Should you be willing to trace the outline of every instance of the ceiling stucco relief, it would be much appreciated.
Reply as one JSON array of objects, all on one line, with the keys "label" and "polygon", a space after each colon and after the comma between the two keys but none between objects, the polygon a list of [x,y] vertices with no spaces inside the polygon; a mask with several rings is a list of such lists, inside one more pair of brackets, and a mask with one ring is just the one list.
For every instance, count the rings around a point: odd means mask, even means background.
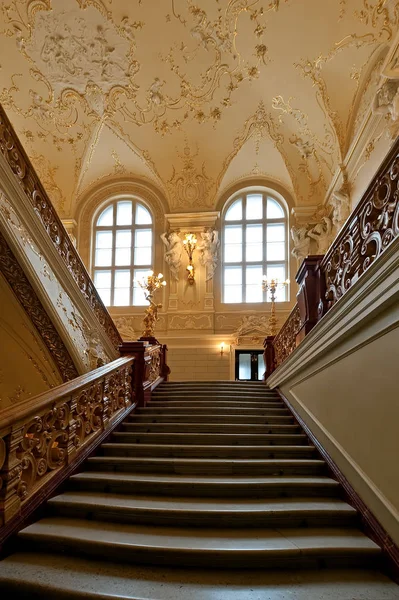
[{"label": "ceiling stucco relief", "polygon": [[[268,174],[294,192],[296,204],[316,204],[322,201],[379,84],[381,50],[391,44],[399,24],[398,0],[307,0],[300,2],[289,0],[156,0],[152,2],[116,0],[1,0],[0,51],[8,59],[2,61],[0,72],[0,97],[51,198],[63,216],[74,217],[87,189],[117,176],[138,177],[152,182],[165,196],[172,212],[199,206],[204,210],[215,207],[221,190],[251,174],[258,176]],[[374,72],[369,65],[377,61]]]}]

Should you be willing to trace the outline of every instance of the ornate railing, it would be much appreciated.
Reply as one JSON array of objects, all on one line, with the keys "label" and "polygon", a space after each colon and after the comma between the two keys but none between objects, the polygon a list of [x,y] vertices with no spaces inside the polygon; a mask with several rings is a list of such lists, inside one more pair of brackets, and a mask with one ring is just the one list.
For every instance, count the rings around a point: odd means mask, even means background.
[{"label": "ornate railing", "polygon": [[135,405],[135,393],[132,383],[134,357],[124,357],[40,395],[0,411],[0,525],[4,525],[14,517],[20,515],[25,504],[36,498],[36,505],[40,503],[49,492],[49,488],[55,488],[99,442]]},{"label": "ornate railing", "polygon": [[301,327],[301,321],[299,307],[297,303],[295,305],[286,321],[281,329],[275,337],[273,342],[275,355],[275,365],[278,366],[293,352],[297,344],[297,335]]},{"label": "ornate railing", "polygon": [[399,138],[398,138],[359,203],[331,246],[325,256],[310,256],[304,259],[296,277],[299,288],[296,305],[281,330],[274,339],[269,337],[265,341],[265,359],[267,376],[290,355],[321,318],[361,277],[365,272],[399,235]]},{"label": "ornate railing", "polygon": [[0,150],[11,170],[34,209],[40,221],[47,232],[55,247],[74,279],[81,292],[88,302],[102,327],[106,332],[116,350],[123,340],[101,299],[80,257],[53,206],[18,138],[0,104]]}]

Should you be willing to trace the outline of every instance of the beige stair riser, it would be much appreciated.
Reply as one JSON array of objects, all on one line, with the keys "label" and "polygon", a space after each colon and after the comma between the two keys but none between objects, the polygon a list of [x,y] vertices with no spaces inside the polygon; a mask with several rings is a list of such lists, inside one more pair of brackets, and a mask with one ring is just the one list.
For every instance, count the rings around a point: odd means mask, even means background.
[{"label": "beige stair riser", "polygon": [[230,391],[214,393],[211,391],[193,391],[191,392],[169,392],[167,393],[155,392],[151,395],[153,399],[162,399],[166,400],[173,399],[185,399],[189,400],[199,398],[215,400],[219,399],[231,400],[268,401],[272,400],[277,401],[282,401],[279,396],[264,394],[251,394],[236,392],[228,392]]},{"label": "beige stair riser", "polygon": [[222,480],[214,483],[201,482],[200,478],[191,479],[186,483],[181,475],[178,480],[151,481],[149,474],[146,480],[136,479],[131,481],[122,476],[117,481],[105,476],[101,481],[97,478],[89,479],[90,475],[96,473],[85,473],[85,478],[77,476],[71,478],[68,484],[68,489],[75,490],[82,490],[120,494],[156,494],[162,496],[208,497],[237,498],[277,498],[300,497],[327,497],[331,498],[338,497],[340,493],[339,485],[333,481],[328,484],[320,483],[309,485],[305,483],[290,483],[285,477],[280,477],[281,481],[273,484],[262,481],[255,483],[242,482],[226,483]]},{"label": "beige stair riser", "polygon": [[259,433],[263,434],[274,433],[291,433],[295,431],[300,431],[299,426],[292,424],[283,425],[274,423],[265,425],[251,424],[247,425],[239,424],[207,423],[191,423],[189,424],[181,422],[173,423],[156,423],[124,422],[121,427],[121,431],[138,432],[161,432],[170,433],[174,432],[179,433],[183,432],[208,433]]},{"label": "beige stair riser", "polygon": [[149,408],[163,408],[168,409],[174,407],[185,407],[189,410],[196,407],[201,408],[217,408],[219,407],[225,409],[230,407],[234,409],[240,408],[251,409],[260,409],[281,407],[285,406],[280,402],[264,402],[230,401],[217,400],[211,401],[213,400],[173,400],[163,401],[153,400],[145,406]]},{"label": "beige stair riser", "polygon": [[44,552],[52,552],[91,557],[95,557],[99,559],[134,564],[145,564],[210,568],[285,569],[339,567],[343,568],[358,567],[379,568],[380,552],[368,550],[335,550],[319,548],[317,553],[306,555],[295,550],[227,550],[210,550],[176,549],[166,546],[161,549],[139,544],[128,546],[124,544],[112,545],[97,541],[93,542],[81,539],[48,538],[44,536],[33,536],[29,538],[25,535],[22,539],[22,545],[25,551],[33,550]]},{"label": "beige stair riser", "polygon": [[326,466],[324,462],[314,459],[267,459],[263,460],[257,459],[248,460],[210,459],[197,460],[193,459],[154,458],[138,457],[134,458],[97,456],[89,459],[86,464],[87,470],[94,470],[122,472],[170,473],[216,475],[267,475],[276,476],[293,475],[297,476],[304,475],[326,474]]},{"label": "beige stair riser", "polygon": [[316,456],[316,448],[309,446],[283,446],[265,447],[257,446],[253,447],[243,446],[192,446],[155,445],[113,444],[109,443],[102,446],[101,451],[103,456],[147,457],[206,458],[239,458],[243,459],[258,458],[311,458]]},{"label": "beige stair riser", "polygon": [[189,434],[185,433],[163,434],[153,434],[149,433],[139,434],[124,432],[115,432],[111,437],[110,441],[115,442],[141,444],[155,444],[159,445],[170,444],[182,444],[186,445],[190,444],[203,445],[233,445],[237,446],[248,445],[303,445],[308,443],[308,439],[306,435],[298,433],[293,435],[285,434],[274,434],[269,435],[255,434],[239,435],[241,434]]}]

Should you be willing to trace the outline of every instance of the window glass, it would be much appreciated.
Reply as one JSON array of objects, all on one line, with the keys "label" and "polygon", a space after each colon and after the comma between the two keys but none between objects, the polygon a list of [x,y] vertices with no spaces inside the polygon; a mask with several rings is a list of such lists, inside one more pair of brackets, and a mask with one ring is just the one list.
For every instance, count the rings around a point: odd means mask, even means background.
[{"label": "window glass", "polygon": [[[280,203],[263,192],[253,192],[243,193],[229,205],[225,213],[222,231],[223,247],[223,289],[222,300],[226,303],[257,303],[270,301],[270,295],[262,290],[262,275],[277,277],[281,283],[286,280],[288,271],[287,232],[287,222],[284,209]],[[289,297],[285,286],[279,286],[276,296],[278,301],[284,301]]]},{"label": "window glass", "polygon": [[[126,199],[115,201],[102,211],[95,225],[93,254],[94,260],[94,282],[104,303],[108,306],[147,305],[142,289],[134,281],[136,276],[144,277],[152,268],[153,242],[152,218],[148,209],[139,201]],[[134,269],[134,265],[141,268]]]},{"label": "window glass", "polygon": [[238,199],[230,206],[226,213],[225,218],[226,221],[239,220],[243,219],[242,218],[242,200]]}]

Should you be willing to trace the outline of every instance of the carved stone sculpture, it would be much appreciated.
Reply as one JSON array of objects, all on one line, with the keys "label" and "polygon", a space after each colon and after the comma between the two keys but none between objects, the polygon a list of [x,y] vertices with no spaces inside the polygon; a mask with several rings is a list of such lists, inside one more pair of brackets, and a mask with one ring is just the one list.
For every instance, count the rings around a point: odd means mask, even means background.
[{"label": "carved stone sculpture", "polygon": [[307,229],[305,226],[299,227],[291,227],[291,236],[294,243],[294,247],[292,251],[293,256],[295,256],[299,261],[309,255],[310,244],[311,240],[307,235]]},{"label": "carved stone sculpture", "polygon": [[317,254],[325,254],[330,246],[331,240],[332,224],[331,219],[327,217],[323,217],[320,223],[317,223],[307,234],[310,238],[314,239],[317,243]]},{"label": "carved stone sculpture", "polygon": [[183,245],[179,235],[179,231],[173,231],[173,230],[164,233],[160,236],[166,248],[164,258],[168,265],[171,273],[172,278],[176,281],[180,280],[179,279],[179,271],[181,263],[181,257]]},{"label": "carved stone sculpture", "polygon": [[200,251],[200,262],[202,266],[206,267],[206,281],[207,281],[213,278],[217,266],[218,258],[218,252],[220,244],[218,231],[210,227],[206,227],[203,233],[201,233],[202,240],[198,247]]},{"label": "carved stone sculpture", "polygon": [[373,112],[376,114],[385,115],[389,115],[390,119],[390,123],[389,130],[392,137],[395,137],[399,128],[399,78],[397,79],[389,79],[380,87],[375,96],[373,104]]},{"label": "carved stone sculpture", "polygon": [[334,191],[330,203],[333,208],[332,221],[333,226],[334,226],[338,232],[348,217],[351,211],[349,195],[345,192],[341,191]]}]

